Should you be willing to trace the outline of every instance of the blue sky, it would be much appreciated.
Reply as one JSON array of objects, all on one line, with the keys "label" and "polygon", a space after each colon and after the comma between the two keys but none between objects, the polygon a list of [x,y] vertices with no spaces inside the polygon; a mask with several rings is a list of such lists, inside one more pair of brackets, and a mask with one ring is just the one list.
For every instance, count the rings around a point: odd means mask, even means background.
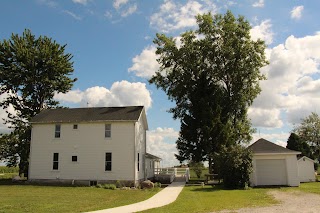
[{"label": "blue sky", "polygon": [[[173,120],[171,115],[165,111],[175,104],[170,102],[164,92],[157,90],[154,85],[148,84],[147,79],[158,69],[154,52],[156,47],[151,43],[157,32],[164,33],[179,39],[178,35],[186,30],[196,28],[194,16],[203,12],[224,13],[229,9],[236,15],[244,15],[252,25],[251,35],[253,39],[261,38],[265,40],[268,46],[266,53],[271,64],[261,70],[269,79],[261,83],[262,91],[248,112],[254,126],[258,131],[253,136],[254,140],[262,137],[284,146],[294,125],[298,124],[302,118],[308,115],[313,111],[319,113],[320,99],[320,81],[319,77],[320,69],[319,65],[320,61],[320,2],[316,0],[245,0],[241,1],[205,0],[176,1],[170,0],[66,0],[62,1],[48,0],[21,1],[2,1],[0,17],[0,40],[8,39],[12,33],[21,34],[26,27],[36,35],[45,35],[52,38],[61,44],[67,44],[67,52],[73,54],[74,68],[74,75],[78,80],[70,92],[66,94],[58,94],[54,97],[65,106],[73,107],[100,106],[146,105],[149,125],[148,140],[148,151],[163,158],[163,165],[172,165],[177,164],[173,155],[176,151],[174,143],[178,135],[179,127],[179,122]],[[6,131],[5,125],[0,125],[0,131]],[[0,117],[5,117],[4,110],[1,110]]]}]

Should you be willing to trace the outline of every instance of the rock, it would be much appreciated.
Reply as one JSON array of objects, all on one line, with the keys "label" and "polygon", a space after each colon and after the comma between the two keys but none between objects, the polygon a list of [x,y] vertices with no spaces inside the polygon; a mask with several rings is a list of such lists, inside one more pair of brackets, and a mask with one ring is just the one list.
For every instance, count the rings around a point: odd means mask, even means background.
[{"label": "rock", "polygon": [[149,180],[145,180],[147,181],[143,181],[141,184],[141,186],[144,190],[144,188],[149,189],[154,188],[154,183]]},{"label": "rock", "polygon": [[12,178],[13,183],[14,182],[21,181],[21,177],[20,176],[16,176]]}]

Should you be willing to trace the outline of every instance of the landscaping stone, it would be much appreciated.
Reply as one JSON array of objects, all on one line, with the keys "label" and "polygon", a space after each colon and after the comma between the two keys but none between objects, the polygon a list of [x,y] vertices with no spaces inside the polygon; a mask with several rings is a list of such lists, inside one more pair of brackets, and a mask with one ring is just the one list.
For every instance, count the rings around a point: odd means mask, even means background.
[{"label": "landscaping stone", "polygon": [[144,190],[144,188],[149,189],[154,188],[154,183],[149,180],[145,180],[147,181],[143,181],[141,184],[141,186]]}]

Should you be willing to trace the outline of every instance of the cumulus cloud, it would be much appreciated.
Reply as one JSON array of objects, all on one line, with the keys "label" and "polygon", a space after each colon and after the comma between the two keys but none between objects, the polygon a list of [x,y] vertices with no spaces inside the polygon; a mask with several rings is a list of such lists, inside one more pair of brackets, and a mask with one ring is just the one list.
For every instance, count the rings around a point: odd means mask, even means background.
[{"label": "cumulus cloud", "polygon": [[161,128],[159,127],[154,130],[147,132],[147,152],[155,155],[162,158],[162,167],[167,167],[177,165],[179,165],[179,161],[175,158],[174,154],[177,154],[178,152],[176,148],[175,141],[177,140],[178,136],[178,132],[176,131],[172,128]]},{"label": "cumulus cloud", "polygon": [[252,6],[255,7],[261,7],[259,8],[264,7],[264,0],[260,0],[258,1],[253,3]]},{"label": "cumulus cloud", "polygon": [[144,105],[147,110],[151,107],[152,101],[149,90],[147,90],[145,83],[135,82],[137,83],[131,83],[127,81],[123,81],[119,82],[114,82],[110,89],[103,87],[96,86],[86,89],[85,91],[75,90],[70,91],[66,94],[60,93],[55,94],[54,98],[59,101],[63,102],[68,103],[78,104],[83,107],[89,105],[90,107],[117,106]]},{"label": "cumulus cloud", "polygon": [[137,76],[145,78],[149,78],[159,69],[159,65],[157,61],[156,61],[158,57],[155,55],[156,47],[154,46],[148,46],[138,55],[137,55],[132,59],[133,65],[127,70],[130,72],[132,72]]},{"label": "cumulus cloud", "polygon": [[181,29],[188,28],[196,26],[196,22],[195,17],[196,15],[211,11],[214,14],[217,10],[216,5],[210,1],[206,0],[200,1],[190,0],[183,4],[178,3],[172,0],[165,0],[163,4],[160,6],[159,11],[153,14],[150,18],[150,25],[160,31],[165,32],[173,31]]},{"label": "cumulus cloud", "polygon": [[267,45],[268,44],[271,44],[273,41],[273,37],[274,33],[272,32],[271,27],[272,27],[271,20],[268,19],[261,22],[260,25],[254,26],[250,31],[251,38],[254,40],[260,39],[265,41]]},{"label": "cumulus cloud", "polygon": [[[113,2],[113,6],[116,10],[121,16],[122,17],[126,17],[136,12],[138,8],[138,7],[136,3],[132,4],[129,4],[129,0],[116,0]],[[107,16],[110,17],[110,15]]]},{"label": "cumulus cloud", "polygon": [[[300,123],[302,119],[314,111],[317,112],[317,108],[320,104],[320,82],[319,78],[320,72],[320,48],[318,44],[320,43],[320,34],[310,36],[306,36],[301,38],[297,38],[293,36],[289,36],[284,43],[267,50],[267,54],[270,64],[262,69],[262,72],[266,74],[268,80],[261,82],[262,93],[254,101],[250,116],[255,126],[264,127],[271,127],[278,128],[281,126],[279,121],[282,120],[283,124],[291,125]],[[270,119],[274,119],[272,123]]]},{"label": "cumulus cloud", "polygon": [[298,6],[294,7],[291,11],[291,18],[294,19],[298,20],[299,19],[302,17],[302,13],[304,9],[304,6]]}]

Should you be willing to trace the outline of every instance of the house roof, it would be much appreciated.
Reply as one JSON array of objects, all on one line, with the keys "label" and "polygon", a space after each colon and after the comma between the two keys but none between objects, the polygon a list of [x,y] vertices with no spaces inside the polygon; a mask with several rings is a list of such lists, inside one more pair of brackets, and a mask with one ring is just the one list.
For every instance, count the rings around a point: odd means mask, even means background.
[{"label": "house roof", "polygon": [[31,119],[31,123],[60,123],[81,122],[85,122],[108,121],[137,121],[139,118],[144,108],[143,106],[130,106],[126,107],[104,107],[82,108],[64,108],[50,109],[46,109],[42,111],[37,115]]},{"label": "house roof", "polygon": [[300,154],[300,152],[294,151],[283,147],[271,142],[266,140],[262,138],[260,138],[260,139],[248,147],[248,148],[252,150],[254,154],[270,153],[271,154]]},{"label": "house roof", "polygon": [[161,160],[161,158],[156,156],[149,153],[147,153],[146,152],[145,157],[150,159]]},{"label": "house roof", "polygon": [[310,158],[309,158],[305,156],[301,156],[303,157],[298,157],[298,161],[307,160],[308,160],[314,163],[315,161]]}]

